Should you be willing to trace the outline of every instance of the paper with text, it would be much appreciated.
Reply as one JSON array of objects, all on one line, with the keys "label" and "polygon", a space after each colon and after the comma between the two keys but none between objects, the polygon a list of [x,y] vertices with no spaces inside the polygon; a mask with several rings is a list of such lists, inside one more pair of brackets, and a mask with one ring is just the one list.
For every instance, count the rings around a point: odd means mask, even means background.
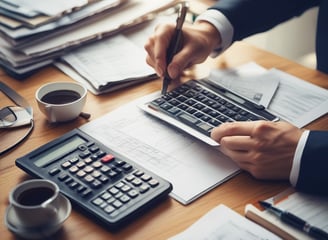
[{"label": "paper with text", "polygon": [[212,81],[217,82],[238,93],[254,101],[258,95],[260,101],[256,102],[266,106],[268,110],[282,119],[289,122],[298,127],[303,127],[328,112],[328,90],[305,81],[292,75],[274,68],[269,70],[266,70],[255,63],[251,62],[229,70],[215,70],[211,73],[210,78]]},{"label": "paper with text", "polygon": [[154,94],[151,94],[132,102],[113,111],[80,127],[80,129],[131,160],[171,182],[173,186],[173,190],[171,196],[184,204],[188,204],[197,198],[230,178],[239,172],[239,168],[234,162],[223,155],[216,149],[175,129],[168,125],[144,113],[137,105],[148,101],[154,98]]},{"label": "paper with text", "polygon": [[[253,62],[252,62],[234,68],[228,69],[213,69],[210,73],[209,79],[214,82],[216,82],[221,85],[238,93],[253,102],[257,104],[262,105],[267,108],[269,105],[279,85],[279,80],[274,78],[270,78],[270,76],[265,76],[267,71],[267,70],[261,67]],[[261,79],[260,85],[258,79],[260,75]]]},{"label": "paper with text", "polygon": [[211,210],[203,216],[197,221],[184,231],[168,239],[169,240],[224,240],[228,239],[249,240],[275,240],[282,239],[267,230],[245,218],[224,205],[221,204]]}]

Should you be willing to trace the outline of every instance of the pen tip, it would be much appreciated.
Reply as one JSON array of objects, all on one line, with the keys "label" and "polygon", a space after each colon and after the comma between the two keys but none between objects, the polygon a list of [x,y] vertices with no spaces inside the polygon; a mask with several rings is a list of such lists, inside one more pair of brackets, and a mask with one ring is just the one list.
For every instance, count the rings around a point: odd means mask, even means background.
[{"label": "pen tip", "polygon": [[271,206],[271,204],[267,202],[263,201],[259,201],[259,203],[262,207],[266,208],[270,208]]}]

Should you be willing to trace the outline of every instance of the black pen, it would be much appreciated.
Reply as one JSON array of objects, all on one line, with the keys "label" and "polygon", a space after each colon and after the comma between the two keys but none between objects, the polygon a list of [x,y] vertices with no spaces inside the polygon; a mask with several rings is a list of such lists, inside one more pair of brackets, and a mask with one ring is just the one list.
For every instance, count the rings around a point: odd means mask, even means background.
[{"label": "black pen", "polygon": [[328,240],[328,233],[318,228],[311,225],[304,220],[289,212],[288,211],[284,211],[275,207],[270,203],[263,201],[259,201],[260,205],[266,209],[273,213],[280,218],[280,220],[287,224],[292,226],[304,232],[310,236],[316,239],[321,240]]},{"label": "black pen", "polygon": [[[179,7],[178,16],[176,22],[176,26],[174,34],[170,42],[169,46],[167,50],[166,64],[168,65],[172,60],[173,56],[180,50],[182,42],[182,28],[189,6],[187,2],[181,2],[179,5],[180,9]],[[166,68],[163,81],[162,89],[161,93],[164,95],[166,94],[170,81],[172,80],[168,73]]]}]

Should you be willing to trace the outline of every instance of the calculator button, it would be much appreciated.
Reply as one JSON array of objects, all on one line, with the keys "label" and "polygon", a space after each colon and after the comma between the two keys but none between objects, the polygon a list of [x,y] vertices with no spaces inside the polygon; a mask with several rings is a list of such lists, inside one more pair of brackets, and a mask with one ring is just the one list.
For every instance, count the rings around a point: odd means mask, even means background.
[{"label": "calculator button", "polygon": [[117,200],[112,203],[112,204],[115,208],[119,208],[122,207],[123,203],[121,201]]},{"label": "calculator button", "polygon": [[133,168],[132,165],[131,165],[127,163],[123,165],[122,168],[124,171],[128,171],[132,169]]},{"label": "calculator button", "polygon": [[98,162],[95,162],[91,165],[95,168],[99,168],[103,166],[103,164],[101,162],[97,161]]},{"label": "calculator button", "polygon": [[136,178],[132,175],[128,175],[128,177],[127,175],[125,179],[129,182],[130,182]]},{"label": "calculator button", "polygon": [[97,188],[96,189],[101,187],[102,185],[102,184],[99,180],[95,180],[91,183],[91,187],[93,188]]},{"label": "calculator button", "polygon": [[123,193],[121,192],[119,192],[113,196],[117,199],[121,197],[122,195],[123,197]]},{"label": "calculator button", "polygon": [[105,212],[109,214],[115,211],[116,209],[112,206],[111,205],[107,206],[104,210]]},{"label": "calculator button", "polygon": [[116,184],[115,187],[119,188],[123,188],[121,187],[125,186],[124,182],[120,182]]},{"label": "calculator button", "polygon": [[159,181],[155,179],[151,179],[148,183],[151,187],[155,187],[159,185]]},{"label": "calculator button", "polygon": [[104,165],[100,168],[100,170],[101,172],[106,173],[111,170],[110,169],[108,166]]},{"label": "calculator button", "polygon": [[61,164],[62,168],[67,169],[68,168],[72,165],[70,161],[67,161]]},{"label": "calculator button", "polygon": [[93,177],[90,175],[86,175],[84,178],[84,180],[88,183],[92,183],[90,182],[94,181],[94,177]]},{"label": "calculator button", "polygon": [[100,152],[97,152],[98,158],[100,158],[106,155],[106,152],[102,151],[98,151]]},{"label": "calculator button", "polygon": [[122,192],[127,192],[132,189],[131,188],[131,187],[127,185],[124,185],[121,189]]},{"label": "calculator button", "polygon": [[98,171],[94,171],[93,173],[92,171],[92,176],[96,178],[99,178],[101,175],[102,174]]},{"label": "calculator button", "polygon": [[73,182],[74,180],[70,177],[68,177],[65,181],[66,184],[69,184]]},{"label": "calculator button", "polygon": [[150,175],[146,174],[145,173],[142,177],[141,175],[141,179],[144,181],[149,181],[152,177]]},{"label": "calculator button", "polygon": [[110,193],[114,195],[118,193],[119,191],[117,188],[113,187],[108,190],[109,192]]},{"label": "calculator button", "polygon": [[82,192],[87,188],[85,186],[81,185],[77,188],[77,190],[80,194]]},{"label": "calculator button", "polygon": [[100,198],[97,198],[93,200],[92,203],[97,206],[100,206],[104,201],[104,200]]},{"label": "calculator button", "polygon": [[85,151],[80,153],[79,156],[83,159],[88,157],[88,155],[89,157],[91,153],[89,153],[91,152],[87,150]]},{"label": "calculator button", "polygon": [[95,152],[99,151],[99,147],[97,146],[93,146],[89,148],[89,151],[93,153],[97,153]]},{"label": "calculator button", "polygon": [[79,168],[84,168],[82,167],[86,166],[85,162],[79,161],[81,162],[79,162],[75,165]]},{"label": "calculator button", "polygon": [[87,173],[85,171],[81,170],[79,171],[78,171],[76,175],[81,178],[84,178],[82,177],[86,176]]},{"label": "calculator button", "polygon": [[134,189],[130,191],[127,193],[131,198],[134,198],[138,196],[139,195],[138,191],[137,191]]},{"label": "calculator button", "polygon": [[79,145],[81,146],[78,146],[78,149],[81,151],[86,151],[88,149],[87,146],[83,145]]},{"label": "calculator button", "polygon": [[138,177],[142,176],[144,173],[143,171],[139,170],[135,172],[134,175]]},{"label": "calculator button", "polygon": [[74,173],[78,172],[79,170],[79,168],[78,167],[74,165],[75,166],[73,166],[69,168],[69,172]]},{"label": "calculator button", "polygon": [[107,163],[110,162],[116,158],[112,155],[111,154],[107,154],[107,155],[101,158],[101,160],[103,163]]},{"label": "calculator button", "polygon": [[139,186],[143,183],[139,178],[135,178],[131,183],[135,186]]},{"label": "calculator button", "polygon": [[94,171],[94,168],[90,166],[86,166],[83,170],[87,173],[90,173]]},{"label": "calculator button", "polygon": [[90,158],[87,158],[83,161],[87,164],[89,164],[93,162],[94,160]]},{"label": "calculator button", "polygon": [[111,178],[115,178],[114,177],[118,176],[118,173],[114,171],[110,171],[106,174]]},{"label": "calculator button", "polygon": [[59,173],[61,170],[57,168],[54,168],[52,169],[48,172],[51,176],[53,176]]},{"label": "calculator button", "polygon": [[79,158],[78,157],[74,157],[69,160],[69,161],[73,164],[77,163],[79,160]]},{"label": "calculator button", "polygon": [[68,174],[64,173],[63,173],[59,175],[58,178],[60,181],[63,181],[69,177]]},{"label": "calculator button", "polygon": [[111,198],[113,196],[107,192],[106,192],[102,194],[101,197],[102,199],[107,200]]},{"label": "calculator button", "polygon": [[109,181],[109,177],[108,179],[107,177],[102,175],[102,176],[99,177],[99,180],[103,183],[105,183]]},{"label": "calculator button", "polygon": [[74,181],[70,184],[69,183],[69,187],[72,189],[74,189],[78,187],[79,185],[80,184]]},{"label": "calculator button", "polygon": [[86,197],[92,193],[91,189],[87,189],[85,190],[81,193],[82,197]]},{"label": "calculator button", "polygon": [[139,189],[140,193],[144,193],[148,191],[150,188],[148,185],[144,184],[140,186]]},{"label": "calculator button", "polygon": [[130,197],[126,196],[128,195],[122,195],[124,196],[120,197],[120,201],[124,203],[126,203],[130,201]]}]

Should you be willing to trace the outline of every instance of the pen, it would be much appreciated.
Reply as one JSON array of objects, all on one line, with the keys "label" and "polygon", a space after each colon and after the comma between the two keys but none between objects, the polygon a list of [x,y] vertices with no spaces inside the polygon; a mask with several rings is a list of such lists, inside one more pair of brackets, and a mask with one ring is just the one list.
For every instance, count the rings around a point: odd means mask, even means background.
[{"label": "pen", "polygon": [[316,239],[321,240],[328,240],[328,233],[318,228],[311,225],[304,220],[291,213],[290,212],[279,209],[273,206],[269,203],[264,201],[259,201],[260,205],[266,209],[273,213],[280,218],[280,220],[287,224],[292,226],[304,232],[310,236]]},{"label": "pen", "polygon": [[[166,61],[167,65],[170,63],[173,57],[179,50],[181,46],[182,42],[182,28],[189,6],[187,2],[180,2],[179,7],[178,16],[176,20],[176,26],[175,31],[171,40],[169,46],[167,50],[167,54]],[[172,80],[169,75],[166,68],[163,81],[162,89],[161,93],[164,95],[166,94],[168,86],[171,80]]]}]

